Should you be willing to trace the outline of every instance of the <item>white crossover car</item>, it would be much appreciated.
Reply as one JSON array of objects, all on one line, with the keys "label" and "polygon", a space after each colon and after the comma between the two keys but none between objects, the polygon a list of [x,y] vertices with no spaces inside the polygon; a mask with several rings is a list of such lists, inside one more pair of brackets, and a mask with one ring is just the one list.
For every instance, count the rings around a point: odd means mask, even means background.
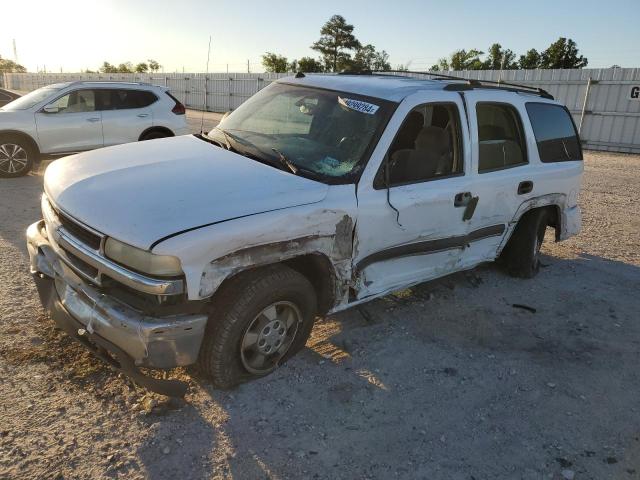
[{"label": "white crossover car", "polygon": [[41,88],[15,100],[0,108],[0,177],[14,177],[26,175],[42,155],[57,156],[119,144],[157,138],[189,134],[185,116],[185,107],[168,92],[167,88],[142,83],[98,82],[79,81],[78,82],[54,84]]},{"label": "white crossover car", "polygon": [[57,160],[45,171],[42,219],[27,230],[32,272],[42,301],[54,320],[69,334],[139,382],[161,393],[180,396],[185,390],[176,381],[143,376],[138,367],[169,368],[198,362],[217,387],[226,388],[271,372],[304,346],[316,317],[351,307],[397,290],[498,259],[513,276],[532,277],[538,272],[540,248],[547,226],[554,228],[556,242],[577,234],[581,226],[577,200],[583,169],[580,141],[570,113],[546,92],[526,87],[439,78],[431,80],[379,75],[299,75],[273,82],[234,111],[209,133],[112,147]]}]

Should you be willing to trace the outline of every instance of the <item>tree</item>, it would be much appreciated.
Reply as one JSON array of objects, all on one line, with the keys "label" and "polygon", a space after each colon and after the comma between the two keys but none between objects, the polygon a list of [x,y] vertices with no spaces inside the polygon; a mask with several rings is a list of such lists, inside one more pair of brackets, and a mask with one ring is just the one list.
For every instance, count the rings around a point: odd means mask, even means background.
[{"label": "tree", "polygon": [[262,57],[262,63],[264,67],[266,72],[273,73],[282,73],[287,72],[289,64],[287,58],[281,55],[273,53],[267,52]]},{"label": "tree", "polygon": [[508,49],[504,51],[499,43],[494,43],[489,49],[487,58],[483,63],[483,68],[492,70],[511,69],[518,69],[518,64],[515,60],[516,56],[514,52]]},{"label": "tree", "polygon": [[351,62],[351,55],[349,51],[357,50],[361,47],[360,43],[353,34],[354,26],[347,23],[344,17],[338,15],[334,15],[322,26],[320,39],[313,44],[311,48],[321,53],[327,71],[331,71],[336,72],[348,68]]},{"label": "tree", "polygon": [[149,67],[147,63],[141,62],[142,63],[138,63],[135,67],[135,72],[138,73],[147,73],[149,69]]},{"label": "tree", "polygon": [[0,55],[0,73],[25,73],[27,68],[13,61],[8,59],[3,59]]},{"label": "tree", "polygon": [[541,59],[539,52],[535,49],[529,49],[525,54],[520,56],[518,63],[519,64],[519,68],[524,69],[535,69],[539,68]]},{"label": "tree", "polygon": [[386,71],[391,70],[391,66],[388,60],[389,56],[385,50],[377,51],[373,45],[368,44],[356,50],[351,67],[355,70]]},{"label": "tree", "polygon": [[117,69],[117,73],[133,73],[133,66],[131,62],[126,62],[118,65]]},{"label": "tree", "polygon": [[302,57],[297,61],[298,67],[298,71],[309,73],[323,72],[323,66],[321,62],[313,58],[309,57]]},{"label": "tree", "polygon": [[445,71],[450,69],[449,62],[447,58],[440,58],[437,63],[433,65],[430,69],[430,71]]},{"label": "tree", "polygon": [[451,56],[449,62],[449,69],[454,70],[475,70],[482,69],[483,64],[479,57],[484,52],[474,49],[468,50],[462,49],[454,52]]},{"label": "tree", "polygon": [[105,73],[117,73],[118,69],[113,65],[108,62],[104,61],[102,65],[99,70],[100,72]]},{"label": "tree", "polygon": [[288,66],[288,70],[286,71],[293,72],[297,72],[299,67],[298,66],[298,61],[295,59],[291,61],[291,62]]},{"label": "tree", "polygon": [[578,54],[578,49],[576,43],[572,40],[561,36],[557,41],[553,42],[546,50],[542,52],[541,57],[540,68],[553,69],[569,69],[586,67],[588,63],[588,59]]},{"label": "tree", "polygon": [[152,59],[148,59],[147,61],[149,68],[152,71],[150,72],[155,72],[159,71],[162,67],[157,61]]}]

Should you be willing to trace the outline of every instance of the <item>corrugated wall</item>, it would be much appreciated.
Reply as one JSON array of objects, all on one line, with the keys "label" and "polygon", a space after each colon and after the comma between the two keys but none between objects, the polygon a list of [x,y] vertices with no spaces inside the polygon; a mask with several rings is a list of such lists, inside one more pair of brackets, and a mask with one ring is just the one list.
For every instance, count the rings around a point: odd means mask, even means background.
[{"label": "corrugated wall", "polygon": [[[573,115],[577,125],[581,125],[581,136],[586,148],[612,151],[640,153],[640,99],[631,99],[631,89],[635,86],[640,87],[640,69],[581,69],[577,70],[528,70],[490,71],[485,70],[440,72],[471,79],[490,80],[520,83],[545,89],[567,106]],[[167,86],[173,95],[188,107],[218,112],[223,112],[235,109],[245,100],[275,79],[290,75],[262,73],[258,74],[238,73],[194,74],[190,73],[176,74],[4,74],[5,88],[21,91],[29,91],[52,83],[79,80],[112,80],[145,82]]]}]

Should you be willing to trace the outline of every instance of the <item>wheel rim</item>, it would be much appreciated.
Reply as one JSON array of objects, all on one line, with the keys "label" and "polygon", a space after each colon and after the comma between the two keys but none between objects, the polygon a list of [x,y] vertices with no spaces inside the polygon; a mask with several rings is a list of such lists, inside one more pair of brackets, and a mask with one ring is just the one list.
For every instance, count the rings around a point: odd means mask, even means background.
[{"label": "wheel rim", "polygon": [[11,174],[19,173],[27,167],[28,157],[26,150],[20,145],[9,143],[0,144],[0,171]]},{"label": "wheel rim", "polygon": [[252,321],[243,336],[241,343],[241,357],[243,365],[250,373],[265,374],[275,369],[292,344],[302,319],[301,313],[297,306],[290,302],[280,301],[272,304],[261,311]]}]

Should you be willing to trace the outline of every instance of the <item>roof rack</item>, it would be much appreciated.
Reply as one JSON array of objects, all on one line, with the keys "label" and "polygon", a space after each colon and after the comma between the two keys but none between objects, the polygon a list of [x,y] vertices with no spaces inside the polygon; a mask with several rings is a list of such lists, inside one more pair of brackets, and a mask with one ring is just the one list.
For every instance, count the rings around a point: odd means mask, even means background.
[{"label": "roof rack", "polygon": [[112,80],[76,80],[69,82],[69,85],[83,84],[90,83],[104,83],[106,84],[113,83],[131,85],[135,85],[148,86],[152,84],[145,82],[139,82]]},{"label": "roof rack", "polygon": [[471,79],[449,75],[430,72],[406,71],[394,70],[379,72],[357,72],[354,74],[387,74],[392,73],[412,74],[427,75],[435,78],[433,80],[456,80],[464,82],[464,84],[449,84],[444,89],[457,91],[464,90],[469,90],[475,87],[499,89],[516,92],[535,94],[547,99],[554,100],[554,98],[550,93],[543,89],[520,84],[498,81]]}]

